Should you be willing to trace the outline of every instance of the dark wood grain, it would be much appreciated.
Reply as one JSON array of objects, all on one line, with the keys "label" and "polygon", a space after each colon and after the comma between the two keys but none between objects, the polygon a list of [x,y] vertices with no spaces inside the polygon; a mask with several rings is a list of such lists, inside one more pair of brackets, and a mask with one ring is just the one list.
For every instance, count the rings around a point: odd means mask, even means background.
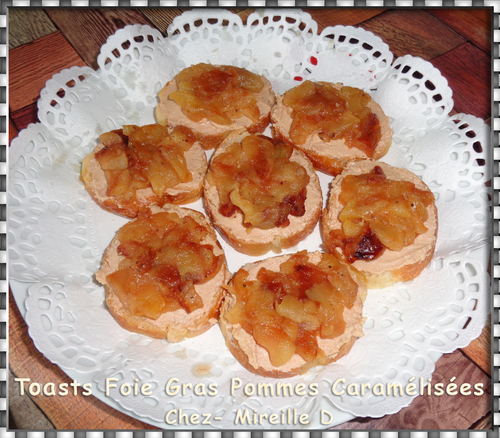
[{"label": "dark wood grain", "polygon": [[32,104],[24,107],[16,111],[12,111],[10,114],[10,117],[16,128],[19,131],[28,127],[31,123],[35,123],[39,122],[38,115],[38,111],[37,102]]},{"label": "dark wood grain", "polygon": [[[66,68],[73,66],[85,66],[84,62],[73,49],[61,32],[55,32],[39,39],[32,43],[27,44],[9,51],[9,105],[10,111],[16,111],[34,103],[38,100],[41,90],[45,85],[46,81],[55,74]],[[31,67],[26,68],[27,64]]]},{"label": "dark wood grain", "polygon": [[8,7],[8,14],[9,38],[9,50],[30,42],[57,31],[57,29],[53,23],[42,9],[35,9]]},{"label": "dark wood grain", "polygon": [[378,8],[356,9],[358,8],[343,8],[327,9],[319,8],[311,9],[305,8],[304,11],[308,12],[318,24],[319,33],[326,27],[339,25],[348,26],[356,26],[368,20],[378,16],[386,11],[386,9]]},{"label": "dark wood grain", "polygon": [[491,352],[492,348],[491,327],[490,321],[484,328],[480,336],[466,347],[462,348],[462,350],[466,356],[470,359],[487,374],[491,377]]},{"label": "dark wood grain", "polygon": [[492,430],[493,425],[491,412],[487,414],[481,419],[475,423],[474,423],[470,429],[477,430]]},{"label": "dark wood grain", "polygon": [[[47,14],[64,34],[81,58],[85,61],[87,65],[95,69],[98,69],[97,59],[101,46],[106,42],[107,38],[118,30],[132,24],[146,24],[151,25],[150,21],[137,9],[91,8],[87,9],[81,8],[64,9],[55,8],[53,9],[46,9]],[[81,33],[84,28],[84,34]]]},{"label": "dark wood grain", "polygon": [[491,31],[492,19],[492,8],[472,9],[458,9],[437,8],[425,10],[453,29],[460,34],[470,42],[488,54],[491,54],[491,47],[492,35]]},{"label": "dark wood grain", "polygon": [[8,135],[9,141],[9,145],[15,137],[17,137],[19,130],[16,125],[13,121],[11,117],[9,117]]},{"label": "dark wood grain", "polygon": [[491,115],[491,98],[492,94],[491,83],[491,59],[486,53],[469,43],[466,43],[432,60],[432,64],[441,71],[441,73],[448,81],[449,85],[453,91],[454,106],[455,110],[461,113],[471,114],[482,119],[488,119]]},{"label": "dark wood grain", "polygon": [[18,387],[19,383],[14,380],[17,377],[9,370],[9,403],[10,411],[8,429],[28,429],[45,430],[54,429],[54,426],[37,405],[33,401],[31,397],[27,397],[19,394]]},{"label": "dark wood grain", "polygon": [[[359,26],[373,32],[386,42],[396,57],[409,54],[430,60],[448,80],[454,92],[455,107],[453,112],[464,112],[489,119],[490,113],[487,102],[490,97],[488,73],[491,65],[485,35],[489,30],[484,10],[468,9],[464,15],[460,10],[443,8],[422,10],[400,9],[308,8],[307,12],[317,21],[320,33],[324,27],[338,24]],[[168,25],[184,10],[177,8],[138,9],[123,8],[119,9],[54,9],[43,10],[58,30],[9,51],[9,109],[9,141],[20,130],[37,121],[36,101],[46,80],[63,69],[76,65],[88,65],[95,68],[100,48],[109,35],[129,24],[149,24],[157,28],[165,35]],[[422,397],[418,398],[401,412],[378,419],[357,419],[336,428],[340,429],[397,429],[462,428],[487,429],[491,424],[490,397]],[[111,408],[93,397],[78,397],[74,399],[50,397],[33,397],[30,401],[56,429],[151,429],[152,427]],[[28,335],[27,328],[11,297],[9,303],[9,362],[12,373],[41,381],[68,382],[71,381],[58,367],[47,360],[37,351]],[[460,381],[483,382],[489,387],[490,341],[491,327],[486,327],[481,336],[466,348],[444,356],[438,361],[433,380],[448,380],[455,374]],[[235,9],[230,9],[245,20],[254,9]],[[25,428],[35,427],[31,419]],[[27,38],[38,38],[33,31]],[[29,26],[18,21],[16,26]]]},{"label": "dark wood grain", "polygon": [[[178,16],[183,12],[187,10],[183,8],[164,8],[158,9],[140,9],[141,13],[143,13],[158,30],[165,36],[167,36],[167,29],[169,25],[173,23],[174,18]],[[228,9],[235,13],[240,12],[242,9]]]},{"label": "dark wood grain", "polygon": [[389,10],[363,23],[362,27],[378,35],[390,48],[396,58],[408,54],[429,60],[446,53],[464,43],[465,38],[433,16],[423,10],[415,9],[406,9],[402,10]]}]

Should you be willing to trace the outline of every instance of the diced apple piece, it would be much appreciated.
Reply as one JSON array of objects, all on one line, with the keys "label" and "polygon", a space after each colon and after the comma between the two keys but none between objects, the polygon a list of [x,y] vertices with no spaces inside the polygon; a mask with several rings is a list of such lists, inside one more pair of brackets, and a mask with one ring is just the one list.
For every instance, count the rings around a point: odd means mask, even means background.
[{"label": "diced apple piece", "polygon": [[108,146],[115,145],[120,145],[124,143],[124,138],[120,130],[114,130],[116,131],[107,132],[100,135],[99,138],[103,144],[104,144]]},{"label": "diced apple piece", "polygon": [[286,92],[282,102],[288,107],[292,108],[292,123],[290,131],[290,138],[298,144],[303,144],[312,134],[317,133],[322,140],[326,142],[335,139],[344,139],[347,147],[355,147],[365,152],[368,157],[373,157],[374,151],[378,142],[381,137],[380,126],[377,116],[366,106],[370,100],[369,95],[358,89],[344,86],[339,90],[330,83],[306,81]]},{"label": "diced apple piece", "polygon": [[150,166],[144,171],[151,185],[152,190],[157,196],[162,197],[168,188],[176,185],[182,182],[181,181],[170,162],[164,161],[162,164],[158,163],[150,163]]},{"label": "diced apple piece", "polygon": [[239,84],[245,89],[250,91],[253,93],[258,93],[262,90],[264,86],[264,82],[262,81],[261,77],[257,75],[241,69],[237,71],[238,73]]},{"label": "diced apple piece", "polygon": [[175,147],[183,151],[189,150],[195,142],[196,138],[194,134],[190,129],[183,126],[176,126],[173,130],[168,137],[163,140],[161,144],[165,146]]},{"label": "diced apple piece", "polygon": [[188,314],[198,309],[203,308],[203,301],[199,294],[196,291],[192,282],[188,282],[181,292],[179,296],[179,304],[185,309]]},{"label": "diced apple piece", "polygon": [[327,339],[333,339],[343,334],[345,330],[346,324],[341,314],[340,317],[332,318],[326,321],[321,325],[320,334],[322,338]]},{"label": "diced apple piece", "polygon": [[320,303],[322,306],[331,307],[336,301],[331,288],[329,284],[325,283],[321,283],[319,284],[314,284],[311,288],[306,291],[306,296],[311,300]]},{"label": "diced apple piece", "polygon": [[306,312],[304,304],[296,298],[292,296],[286,295],[282,300],[280,304],[276,304],[276,312],[280,315],[298,323],[304,324],[309,330],[314,330],[318,328],[320,324],[317,317]]},{"label": "diced apple piece", "polygon": [[299,355],[307,362],[312,362],[316,359],[318,351],[318,346],[317,339],[315,335],[308,331],[299,331],[299,334],[295,343],[296,347],[295,353]]},{"label": "diced apple piece", "polygon": [[131,315],[148,317],[152,319],[156,319],[165,311],[165,301],[159,284],[145,277],[138,280],[131,268],[124,268],[116,271],[108,275],[106,279],[122,303]]},{"label": "diced apple piece", "polygon": [[[248,273],[244,270],[238,271],[233,278],[232,285],[227,288],[229,293],[236,297],[236,302],[226,316],[229,322],[234,325],[238,324],[256,340],[257,344],[266,348],[270,355],[276,355],[272,360],[274,364],[286,363],[293,354],[297,354],[310,364],[324,360],[324,353],[318,346],[318,339],[323,332],[326,338],[334,337],[334,333],[341,334],[344,329],[343,311],[345,307],[352,307],[351,301],[356,299],[358,287],[349,275],[347,269],[334,254],[323,254],[319,263],[315,264],[309,262],[309,255],[305,250],[289,257],[280,265],[279,271],[260,268],[255,280],[248,281]],[[283,356],[274,350],[285,348]],[[350,282],[344,279],[344,275],[349,278]],[[334,284],[335,279],[340,281]]]},{"label": "diced apple piece", "polygon": [[96,154],[96,158],[99,163],[101,167],[104,171],[109,170],[126,170],[128,167],[128,160],[126,152],[119,146],[112,145],[110,146],[106,146],[98,152]]},{"label": "diced apple piece", "polygon": [[178,104],[179,106],[188,108],[189,109],[198,109],[202,107],[202,103],[200,99],[195,96],[182,91],[177,91],[170,94],[169,98]]},{"label": "diced apple piece", "polygon": [[229,66],[220,66],[216,67],[208,64],[198,64],[182,70],[175,78],[178,86],[178,90],[170,94],[169,98],[176,102],[181,108],[184,114],[191,120],[197,122],[204,118],[221,125],[228,125],[245,114],[253,120],[260,117],[260,113],[255,96],[263,87],[263,82],[259,76],[240,68]]},{"label": "diced apple piece", "polygon": [[287,226],[289,222],[289,215],[300,216],[305,214],[305,203],[307,195],[307,186],[309,182],[309,176],[303,167],[289,159],[292,149],[279,144],[275,144],[265,137],[254,135],[249,135],[242,140],[241,144],[235,143],[226,148],[224,152],[213,158],[206,180],[217,187],[220,203],[219,211],[224,217],[229,217],[239,210],[244,216],[244,226],[248,228],[249,233],[253,227],[264,229]]},{"label": "diced apple piece", "polygon": [[414,184],[408,181],[399,181],[387,179],[380,166],[375,166],[370,173],[358,175],[348,175],[342,182],[342,190],[339,197],[339,202],[344,206],[339,215],[339,219],[342,223],[343,240],[340,244],[348,261],[351,263],[358,259],[371,260],[380,256],[385,248],[394,251],[400,251],[405,247],[412,244],[417,236],[426,232],[427,228],[424,223],[428,216],[427,207],[433,201],[433,194],[427,191],[417,189]]},{"label": "diced apple piece", "polygon": [[169,163],[179,179],[180,183],[186,183],[192,181],[193,179],[192,173],[188,170],[186,161],[184,157],[174,151],[164,148],[161,149],[161,150],[164,157]]},{"label": "diced apple piece", "polygon": [[106,172],[106,176],[108,183],[108,187],[106,192],[108,196],[122,199],[128,201],[135,199],[135,192],[131,188],[131,181],[132,179],[129,170],[110,170]]},{"label": "diced apple piece", "polygon": [[267,350],[271,364],[275,367],[279,367],[287,363],[294,354],[296,348],[295,344],[281,328],[269,326],[257,323],[253,325],[253,336],[257,344],[261,346]]},{"label": "diced apple piece", "polygon": [[297,338],[299,331],[299,327],[298,323],[287,318],[284,318],[281,324],[281,326],[286,334],[287,334],[292,341],[295,342]]},{"label": "diced apple piece", "polygon": [[242,326],[246,319],[246,314],[244,309],[244,305],[241,301],[237,301],[230,309],[230,310],[225,313],[225,317],[230,324],[235,325],[240,324]]},{"label": "diced apple piece", "polygon": [[404,248],[405,244],[405,233],[401,230],[386,223],[380,220],[375,220],[370,223],[370,227],[377,236],[384,246],[391,250],[395,251],[399,251]]}]

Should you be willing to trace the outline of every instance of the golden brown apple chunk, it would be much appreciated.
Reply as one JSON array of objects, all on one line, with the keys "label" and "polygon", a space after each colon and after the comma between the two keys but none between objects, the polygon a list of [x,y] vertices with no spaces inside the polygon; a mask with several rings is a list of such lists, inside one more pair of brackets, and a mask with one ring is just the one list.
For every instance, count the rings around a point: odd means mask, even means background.
[{"label": "golden brown apple chunk", "polygon": [[408,181],[398,181],[388,179],[380,167],[376,165],[370,173],[358,175],[348,175],[342,182],[339,203],[344,206],[339,215],[339,219],[342,224],[342,229],[333,231],[327,238],[326,246],[332,251],[336,247],[341,247],[347,260],[350,264],[357,260],[373,260],[381,256],[386,248],[393,251],[399,251],[413,243],[418,235],[425,233],[427,229],[425,223],[428,218],[427,207],[434,202],[434,196],[430,191],[417,189],[414,184]]},{"label": "golden brown apple chunk", "polygon": [[367,105],[371,99],[369,95],[359,89],[346,86],[338,89],[332,84],[325,82],[317,82],[305,81],[284,94],[283,103],[294,110],[291,115],[293,119],[290,132],[290,138],[296,145],[303,145],[309,136],[316,132],[322,140],[326,142],[337,139],[344,139],[347,146],[357,148],[364,152],[369,158],[373,157],[375,149],[381,137],[381,130],[378,118]]},{"label": "golden brown apple chunk", "polygon": [[261,135],[248,135],[240,143],[236,142],[229,146],[219,155],[215,156],[211,163],[207,178],[212,185],[217,187],[221,206],[219,212],[226,217],[231,217],[237,210],[244,214],[243,225],[248,228],[255,227],[263,229],[270,229],[276,227],[284,227],[288,225],[290,215],[299,217],[305,214],[305,202],[307,194],[306,188],[309,182],[309,176],[304,168],[299,164],[290,160],[293,151],[291,146],[282,143],[276,144],[270,139]]},{"label": "golden brown apple chunk", "polygon": [[358,285],[351,277],[345,265],[338,260],[334,254],[323,253],[319,264],[310,263],[307,252],[303,251],[294,255],[281,264],[278,272],[264,268],[260,269],[255,280],[249,280],[247,271],[240,269],[233,278],[229,290],[236,298],[236,302],[225,316],[230,324],[234,325],[238,324],[248,333],[253,336],[257,344],[266,349],[273,366],[278,367],[287,363],[297,353],[307,362],[320,365],[325,356],[318,344],[318,338],[332,339],[342,334],[346,328],[343,314],[344,308],[352,308],[357,297]]},{"label": "golden brown apple chunk", "polygon": [[136,194],[139,189],[151,189],[159,207],[170,201],[166,190],[179,184],[192,181],[193,177],[187,166],[184,154],[195,142],[194,134],[186,127],[177,127],[170,135],[166,127],[156,124],[142,126],[126,125],[121,129],[102,134],[99,138],[104,146],[95,155],[99,164],[104,171],[108,185],[106,195],[115,199],[131,217],[136,216],[140,207]]},{"label": "golden brown apple chunk", "polygon": [[169,98],[177,103],[188,118],[194,122],[198,122],[205,118],[220,125],[229,125],[235,120],[245,116],[255,122],[260,119],[260,111],[257,105],[256,95],[263,89],[264,83],[259,76],[242,68],[230,66],[215,66],[201,63],[185,69],[176,76],[178,90],[170,94]]},{"label": "golden brown apple chunk", "polygon": [[161,212],[153,215],[140,214],[137,219],[126,224],[119,231],[117,236],[120,241],[118,252],[121,257],[118,269],[106,277],[108,283],[131,315],[157,319],[162,313],[182,309],[189,313],[203,307],[203,302],[195,289],[195,285],[204,283],[212,278],[220,270],[222,258],[214,255],[212,246],[201,243],[208,234],[208,230],[189,216],[181,218],[175,213]]}]

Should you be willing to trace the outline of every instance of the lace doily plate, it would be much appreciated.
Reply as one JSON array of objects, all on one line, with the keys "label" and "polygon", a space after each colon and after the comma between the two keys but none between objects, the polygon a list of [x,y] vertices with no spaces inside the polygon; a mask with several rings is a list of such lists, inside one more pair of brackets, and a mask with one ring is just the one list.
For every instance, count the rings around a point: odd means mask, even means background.
[{"label": "lace doily plate", "polygon": [[[480,334],[489,313],[489,280],[486,270],[488,261],[490,205],[488,187],[489,127],[481,120],[466,114],[448,115],[453,106],[451,89],[438,70],[425,60],[407,55],[395,60],[387,45],[375,35],[360,28],[338,26],[325,28],[319,35],[317,24],[302,10],[261,10],[248,17],[246,26],[237,15],[221,10],[194,10],[174,19],[166,38],[149,26],[131,25],[111,36],[101,50],[98,71],[77,67],[62,71],[46,83],[38,103],[40,123],[30,125],[13,141],[9,153],[9,275],[16,301],[26,308],[25,319],[38,350],[68,373],[93,384],[93,394],[110,404],[159,427],[170,427],[165,415],[180,408],[186,415],[211,413],[211,425],[171,425],[176,428],[249,428],[236,422],[237,410],[283,415],[292,407],[309,416],[308,424],[255,424],[252,428],[326,428],[319,413],[323,410],[335,413],[329,427],[357,416],[381,417],[409,405],[415,396],[334,395],[331,385],[340,377],[348,384],[399,384],[404,388],[409,382],[430,379],[438,357],[467,345]],[[286,381],[294,388],[318,388],[288,395],[258,393],[259,384],[268,384],[276,391],[279,380],[262,378],[245,371],[227,351],[218,326],[198,337],[174,345],[125,331],[113,319],[103,304],[105,291],[93,278],[108,244],[125,219],[101,210],[90,198],[79,179],[80,162],[95,146],[101,133],[129,124],[153,124],[157,93],[165,83],[186,66],[200,62],[237,65],[267,76],[280,94],[304,79],[339,82],[365,89],[384,108],[394,130],[393,145],[383,161],[412,170],[426,182],[435,194],[439,218],[439,233],[435,256],[420,278],[369,293],[365,305],[365,336],[338,362]],[[150,383],[151,394],[132,396],[119,392],[120,384]],[[232,272],[253,258],[239,254],[222,242]],[[321,240],[319,230],[288,252],[321,249]],[[165,390],[170,378],[192,385],[185,393]],[[325,198],[332,178],[319,174]],[[107,378],[118,386],[105,395]],[[188,207],[203,211],[201,200]],[[241,387],[230,392],[233,383],[241,381]]]}]

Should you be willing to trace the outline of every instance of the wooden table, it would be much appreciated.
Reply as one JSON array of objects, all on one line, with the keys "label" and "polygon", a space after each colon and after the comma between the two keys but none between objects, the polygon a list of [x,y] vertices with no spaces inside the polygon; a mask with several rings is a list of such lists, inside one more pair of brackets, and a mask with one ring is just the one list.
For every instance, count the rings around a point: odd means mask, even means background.
[{"label": "wooden table", "polygon": [[[307,9],[321,29],[337,24],[360,26],[380,36],[389,46],[395,57],[410,54],[429,60],[440,70],[454,91],[454,113],[466,113],[491,121],[491,63],[492,9],[367,9],[340,8],[336,9]],[[29,9],[9,8],[9,141],[30,124],[38,121],[36,103],[47,80],[63,69],[76,65],[97,68],[96,60],[101,46],[116,30],[130,24],[139,23],[157,27],[165,36],[167,27],[183,9]],[[71,382],[65,374],[36,350],[28,334],[26,325],[11,294],[9,301],[9,378],[10,428],[29,430],[46,429],[112,429],[155,429],[149,425],[115,410],[93,397],[77,397],[67,398],[18,396],[12,379],[17,376],[29,377],[38,382]],[[465,376],[464,382],[483,382],[486,392],[485,396],[472,400],[466,397],[417,397],[410,406],[395,414],[378,419],[358,418],[340,425],[335,429],[491,429],[491,332],[489,324],[480,337],[465,348],[443,356],[437,363],[432,383],[440,381],[447,383],[452,376]],[[232,9],[244,19],[252,9]]]}]

